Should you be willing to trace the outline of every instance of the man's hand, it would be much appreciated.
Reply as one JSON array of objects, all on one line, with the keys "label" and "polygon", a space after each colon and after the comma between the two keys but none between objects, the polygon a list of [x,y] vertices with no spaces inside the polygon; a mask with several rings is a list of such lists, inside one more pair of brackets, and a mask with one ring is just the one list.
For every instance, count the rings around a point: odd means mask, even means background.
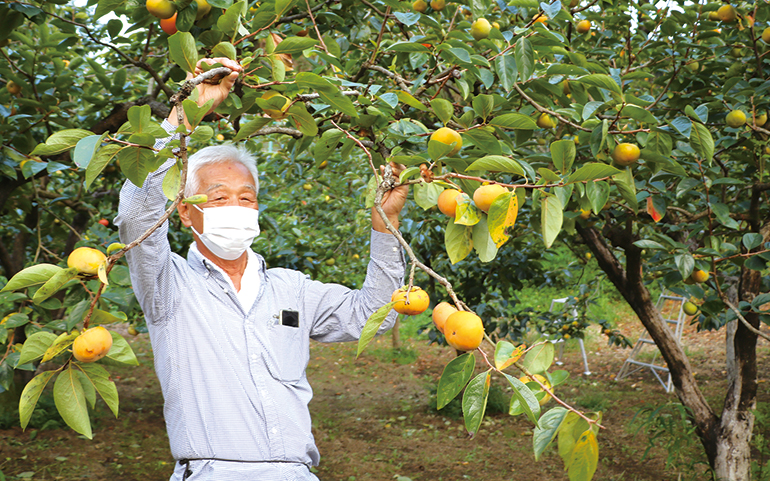
[{"label": "man's hand", "polygon": [[[384,193],[381,205],[388,219],[396,230],[399,226],[399,215],[405,204],[408,193],[408,186],[402,185]],[[379,213],[373,207],[372,212],[372,226],[375,231],[386,233],[390,233],[387,228]],[[398,179],[405,166],[391,162],[390,165],[394,177]],[[380,169],[384,175],[384,166]]]},{"label": "man's hand", "polygon": [[[202,73],[201,64],[213,65],[217,63],[232,70],[231,74],[223,78],[218,84],[204,83],[197,85],[198,95],[197,105],[201,106],[210,100],[213,100],[213,105],[207,114],[211,112],[226,99],[235,82],[243,69],[237,62],[226,58],[206,58],[200,60],[196,66],[195,74],[187,73],[187,79],[189,80]],[[178,125],[176,108],[173,108],[167,120],[174,125]],[[186,127],[190,128],[185,119]]]}]

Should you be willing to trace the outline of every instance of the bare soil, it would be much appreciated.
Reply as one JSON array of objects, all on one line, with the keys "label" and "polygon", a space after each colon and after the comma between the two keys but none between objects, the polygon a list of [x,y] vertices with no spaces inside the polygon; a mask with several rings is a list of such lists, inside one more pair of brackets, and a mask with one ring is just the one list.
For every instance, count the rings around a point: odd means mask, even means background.
[{"label": "bare soil", "polygon": [[[537,463],[532,454],[532,426],[525,418],[489,413],[480,432],[470,440],[460,417],[452,416],[451,405],[440,412],[430,408],[432,393],[445,364],[455,355],[453,350],[417,340],[406,341],[402,350],[394,354],[388,337],[376,340],[362,358],[355,360],[355,344],[313,345],[308,373],[315,392],[311,406],[316,440],[323,458],[315,473],[324,481],[385,480],[567,480],[561,460],[553,448]],[[141,362],[140,367],[112,370],[120,395],[120,415],[116,420],[100,400],[92,416],[95,437],[91,442],[57,423],[52,414],[46,427],[28,428],[24,433],[17,425],[0,431],[0,469],[7,479],[137,481],[169,479],[173,464],[166,437],[160,389],[152,368],[152,354],[146,334],[129,339]],[[609,347],[599,333],[591,332],[586,343],[591,376],[584,375],[577,343],[569,342],[562,367],[572,375],[557,391],[564,400],[583,410],[602,410],[604,430],[599,434],[600,462],[594,480],[660,481],[686,479],[704,479],[702,450],[694,434],[681,433],[668,444],[665,437],[657,439],[643,461],[650,439],[633,417],[642,409],[676,404],[676,396],[666,393],[650,372],[640,372],[621,382],[613,380],[631,350]],[[689,326],[682,338],[703,388],[712,404],[719,407],[725,387],[723,333],[697,333]],[[770,402],[766,387],[767,345],[760,346],[760,402]],[[640,325],[630,320],[620,329],[634,341],[639,335]],[[676,416],[662,413],[660,420],[676,421]],[[670,431],[688,428],[672,421]]]}]

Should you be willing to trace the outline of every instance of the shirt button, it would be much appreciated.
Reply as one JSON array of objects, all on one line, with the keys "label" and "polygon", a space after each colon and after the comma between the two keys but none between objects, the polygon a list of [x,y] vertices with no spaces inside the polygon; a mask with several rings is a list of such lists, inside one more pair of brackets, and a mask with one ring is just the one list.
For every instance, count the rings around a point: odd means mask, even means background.
[{"label": "shirt button", "polygon": [[257,359],[257,355],[256,354],[252,354],[251,357],[252,360],[256,360]]},{"label": "shirt button", "polygon": [[274,434],[278,433],[277,432],[277,428],[273,427],[275,428],[272,428],[271,432]]}]

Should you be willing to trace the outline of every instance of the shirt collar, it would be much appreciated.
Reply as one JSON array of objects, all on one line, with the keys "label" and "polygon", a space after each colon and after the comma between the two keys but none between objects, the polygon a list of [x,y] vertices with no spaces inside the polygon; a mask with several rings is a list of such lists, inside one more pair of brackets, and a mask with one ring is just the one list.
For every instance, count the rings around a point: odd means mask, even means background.
[{"label": "shirt collar", "polygon": [[[228,275],[218,266],[202,255],[197,247],[197,243],[193,241],[190,246],[187,258],[188,264],[197,274],[204,274],[216,271],[220,272],[227,281],[231,282]],[[247,268],[256,267],[260,272],[260,277],[264,277],[266,270],[266,264],[262,256],[255,253],[252,249],[248,249],[248,259]]]}]

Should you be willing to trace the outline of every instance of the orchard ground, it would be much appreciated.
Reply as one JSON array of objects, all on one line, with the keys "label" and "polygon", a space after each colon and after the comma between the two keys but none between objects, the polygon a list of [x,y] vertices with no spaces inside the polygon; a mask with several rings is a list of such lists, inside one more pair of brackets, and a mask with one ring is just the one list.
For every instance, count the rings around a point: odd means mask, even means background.
[{"label": "orchard ground", "polygon": [[[311,404],[315,437],[323,458],[316,472],[321,480],[484,480],[567,480],[554,448],[538,463],[532,456],[532,425],[523,418],[489,412],[480,433],[473,439],[467,439],[458,406],[450,405],[436,413],[433,392],[444,365],[455,355],[451,348],[428,345],[425,335],[417,335],[419,324],[429,322],[427,314],[406,320],[401,326],[402,350],[392,350],[390,336],[376,339],[360,359],[355,360],[356,344],[312,344],[308,375],[316,393]],[[7,479],[68,480],[72,479],[139,481],[168,479],[172,466],[165,430],[160,389],[152,367],[152,354],[146,333],[128,337],[141,363],[140,367],[117,369],[112,372],[120,393],[120,416],[115,420],[100,399],[92,416],[95,440],[89,441],[73,432],[58,419],[49,392],[41,402],[50,414],[37,412],[25,433],[18,426],[17,413],[3,415],[0,433],[0,468]],[[584,376],[577,341],[568,342],[564,360],[571,377],[556,393],[583,410],[603,410],[606,429],[599,434],[600,458],[596,479],[652,481],[704,479],[705,458],[691,427],[680,421],[680,406],[673,394],[667,394],[648,371],[618,383],[613,379],[631,350],[609,347],[596,328],[588,329],[586,344],[592,376]],[[711,402],[720,403],[710,394],[724,392],[724,333],[698,333],[688,324],[682,340]],[[770,395],[765,387],[770,366],[768,343],[760,344],[760,381],[757,432],[770,438]],[[634,341],[641,327],[624,304],[617,304],[617,328]],[[649,425],[639,422],[660,406],[664,407]],[[755,440],[753,459],[762,460],[768,449],[757,446]],[[508,394],[502,389],[492,404],[506,403]]]}]

